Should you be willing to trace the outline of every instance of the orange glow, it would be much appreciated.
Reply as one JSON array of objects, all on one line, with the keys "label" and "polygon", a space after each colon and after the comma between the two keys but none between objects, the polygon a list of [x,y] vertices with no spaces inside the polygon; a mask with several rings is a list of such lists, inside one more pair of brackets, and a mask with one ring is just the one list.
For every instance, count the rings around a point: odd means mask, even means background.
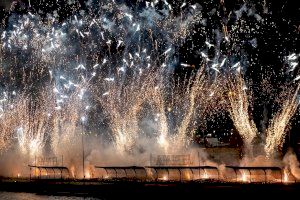
[{"label": "orange glow", "polygon": [[284,170],[284,175],[283,180],[286,184],[289,180],[289,177],[288,179],[289,175],[287,171],[288,170]]},{"label": "orange glow", "polygon": [[169,180],[168,179],[168,178],[165,174],[162,179],[165,181]]},{"label": "orange glow", "polygon": [[86,170],[85,173],[85,177],[86,179],[90,179],[91,178],[91,174],[89,170]]},{"label": "orange glow", "polygon": [[247,181],[247,177],[246,173],[243,172],[242,175],[242,180],[243,182],[247,182],[248,180]]},{"label": "orange glow", "polygon": [[106,175],[102,178],[107,179],[109,179],[109,177],[110,176]]},{"label": "orange glow", "polygon": [[208,175],[206,171],[204,171],[203,179],[208,179]]}]

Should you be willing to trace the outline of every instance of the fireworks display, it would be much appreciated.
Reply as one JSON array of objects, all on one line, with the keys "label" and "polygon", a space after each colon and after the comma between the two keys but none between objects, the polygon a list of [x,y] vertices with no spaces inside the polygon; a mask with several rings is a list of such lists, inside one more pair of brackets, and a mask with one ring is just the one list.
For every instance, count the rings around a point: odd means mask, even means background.
[{"label": "fireworks display", "polygon": [[[90,161],[98,147],[103,145],[112,149],[114,154],[136,156],[152,152],[166,154],[185,152],[193,146],[197,131],[205,129],[209,132],[218,129],[228,115],[233,126],[226,125],[228,129],[235,129],[242,139],[245,155],[252,156],[256,138],[264,146],[265,154],[270,160],[282,146],[298,108],[298,63],[300,50],[294,47],[288,48],[289,41],[297,42],[297,38],[291,38],[293,34],[299,36],[299,32],[291,20],[281,22],[292,30],[288,32],[289,37],[281,39],[288,44],[280,44],[281,51],[273,52],[279,60],[280,70],[271,72],[273,79],[268,81],[265,77],[269,72],[264,69],[264,62],[258,60],[263,54],[258,46],[268,46],[268,34],[277,28],[265,0],[256,4],[251,1],[242,1],[233,5],[222,0],[215,4],[208,1],[201,2],[156,0],[152,1],[141,1],[109,0],[100,1],[90,0],[82,2],[69,0],[65,2],[47,3],[41,0],[40,5],[30,2],[14,1],[3,19],[0,30],[0,151],[3,155],[11,151],[32,161],[37,156],[65,156],[65,161],[70,167],[74,167],[74,160],[81,152],[81,142],[88,146],[85,157]],[[267,119],[263,119],[262,106],[266,101],[277,106],[268,108]],[[106,158],[98,150],[97,162],[101,162]],[[259,126],[260,119],[267,126],[265,129]],[[272,82],[278,79],[282,88]],[[256,81],[261,82],[261,87],[257,89]],[[213,120],[213,126],[207,125]],[[283,38],[282,33],[275,32]]]}]

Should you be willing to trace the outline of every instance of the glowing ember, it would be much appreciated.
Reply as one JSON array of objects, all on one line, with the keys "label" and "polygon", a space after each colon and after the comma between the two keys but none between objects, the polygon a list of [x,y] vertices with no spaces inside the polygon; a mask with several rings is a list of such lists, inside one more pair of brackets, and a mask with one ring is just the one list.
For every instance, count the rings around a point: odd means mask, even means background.
[{"label": "glowing ember", "polygon": [[242,172],[242,176],[241,179],[243,182],[247,182],[248,180],[248,178],[245,172]]},{"label": "glowing ember", "polygon": [[283,180],[286,184],[289,180],[288,178],[289,176],[286,170],[284,170],[284,175]]},{"label": "glowing ember", "polygon": [[207,172],[206,171],[205,169],[204,172],[202,179],[203,178],[204,179],[208,179],[208,177],[209,177]]},{"label": "glowing ember", "polygon": [[88,171],[85,171],[85,177],[86,179],[90,179],[91,177],[90,171],[86,170]]},{"label": "glowing ember", "polygon": [[164,175],[162,179],[163,181],[167,181],[168,179],[167,175]]}]

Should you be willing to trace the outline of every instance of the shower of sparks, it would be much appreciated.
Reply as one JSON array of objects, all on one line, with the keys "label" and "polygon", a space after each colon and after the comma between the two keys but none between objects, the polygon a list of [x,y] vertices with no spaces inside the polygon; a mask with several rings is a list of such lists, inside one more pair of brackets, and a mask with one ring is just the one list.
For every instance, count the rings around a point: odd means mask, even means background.
[{"label": "shower of sparks", "polygon": [[245,82],[241,74],[239,74],[235,76],[230,80],[228,80],[228,98],[230,106],[229,107],[230,115],[234,125],[243,139],[246,150],[246,153],[251,155],[252,153],[252,144],[251,144],[253,140],[256,136],[258,131],[254,122],[249,113],[249,107],[251,103],[250,95],[246,94],[250,91],[244,89],[245,87]]},{"label": "shower of sparks", "polygon": [[281,148],[283,144],[286,132],[286,130],[291,119],[293,117],[297,110],[298,104],[299,106],[298,98],[299,84],[296,90],[291,89],[282,101],[282,105],[281,109],[277,112],[271,120],[269,124],[269,126],[267,130],[267,135],[265,149],[266,153],[268,157],[274,156],[274,152],[275,153],[277,148]]}]

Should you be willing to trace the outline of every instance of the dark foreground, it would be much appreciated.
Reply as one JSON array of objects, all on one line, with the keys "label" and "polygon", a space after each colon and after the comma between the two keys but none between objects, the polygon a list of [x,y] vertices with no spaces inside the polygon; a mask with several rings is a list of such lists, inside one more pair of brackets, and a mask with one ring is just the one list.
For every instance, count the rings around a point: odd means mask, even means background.
[{"label": "dark foreground", "polygon": [[210,182],[190,182],[186,183],[172,182],[161,182],[163,183],[124,181],[105,182],[89,181],[69,181],[47,180],[40,180],[30,181],[26,180],[0,179],[0,191],[11,192],[17,192],[34,193],[39,195],[52,196],[91,197],[102,199],[186,199],[246,199],[251,198],[255,200],[258,199],[265,198],[269,199],[273,197],[278,198],[283,198],[298,199],[300,195],[300,184],[248,184],[232,183]]}]

